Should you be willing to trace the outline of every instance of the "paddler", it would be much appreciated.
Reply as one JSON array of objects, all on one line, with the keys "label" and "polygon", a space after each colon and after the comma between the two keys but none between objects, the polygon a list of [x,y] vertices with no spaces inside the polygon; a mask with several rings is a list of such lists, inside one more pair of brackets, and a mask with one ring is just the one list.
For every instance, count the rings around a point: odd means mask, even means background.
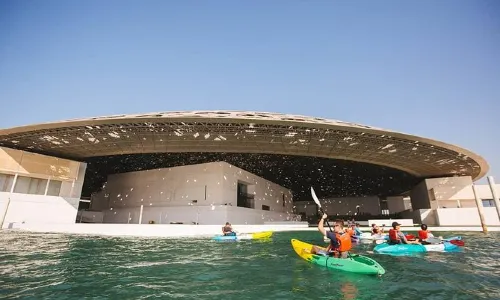
[{"label": "paddler", "polygon": [[360,224],[359,223],[355,223],[354,232],[355,230],[355,235],[358,235],[359,236],[363,234],[363,233],[360,228]]},{"label": "paddler", "polygon": [[442,239],[442,237],[436,238],[434,236],[430,231],[425,223],[421,225],[421,230],[418,231],[418,237],[421,243],[425,245],[426,244],[433,244],[437,242],[438,244]]},{"label": "paddler", "polygon": [[378,225],[374,224],[372,224],[372,236],[375,235],[379,235],[383,234],[384,230],[383,227],[381,230]]},{"label": "paddler", "polygon": [[329,245],[326,250],[317,246],[313,246],[311,250],[311,254],[319,254],[327,256],[332,256],[340,258],[348,258],[348,252],[352,247],[351,239],[351,235],[345,232],[343,228],[343,220],[337,220],[334,224],[333,232],[325,229],[324,226],[324,222],[327,217],[327,214],[324,214],[318,224],[318,231],[321,232],[323,236],[328,238],[330,241]]},{"label": "paddler", "polygon": [[228,221],[227,223],[226,221],[225,226],[222,227],[222,231],[224,236],[235,236],[236,234],[233,230],[231,225]]},{"label": "paddler", "polygon": [[420,242],[416,241],[408,241],[403,232],[401,232],[400,227],[402,225],[397,222],[393,222],[392,225],[392,229],[389,230],[389,237],[388,244],[402,244],[400,243],[407,244],[420,244]]}]

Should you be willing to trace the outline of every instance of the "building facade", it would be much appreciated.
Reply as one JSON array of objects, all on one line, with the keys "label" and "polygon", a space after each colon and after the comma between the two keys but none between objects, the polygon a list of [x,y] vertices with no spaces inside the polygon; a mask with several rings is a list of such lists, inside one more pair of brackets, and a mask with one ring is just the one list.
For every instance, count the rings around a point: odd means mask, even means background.
[{"label": "building facade", "polygon": [[293,201],[291,191],[287,189],[253,174],[224,162],[208,163],[117,174],[110,175],[106,184],[102,190],[92,196],[91,203],[91,211],[86,212],[82,217],[82,221],[90,222],[119,223],[145,223],[166,224],[175,223],[208,225],[223,224],[227,221],[236,224],[262,224],[269,221],[284,221],[297,219],[293,212]]},{"label": "building facade", "polygon": [[52,223],[74,223],[75,221],[85,174],[86,164],[80,162],[37,154],[23,151],[0,147],[0,223],[3,229],[14,223],[29,223],[33,224]]}]

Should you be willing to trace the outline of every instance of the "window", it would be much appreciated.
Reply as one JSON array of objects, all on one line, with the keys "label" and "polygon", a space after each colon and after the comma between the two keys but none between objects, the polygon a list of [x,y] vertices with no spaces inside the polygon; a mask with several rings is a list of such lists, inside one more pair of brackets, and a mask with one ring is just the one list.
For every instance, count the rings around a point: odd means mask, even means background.
[{"label": "window", "polygon": [[18,176],[14,190],[15,193],[33,194],[40,195],[44,195],[47,184],[47,179],[32,178],[23,176]]},{"label": "window", "polygon": [[266,205],[262,205],[262,210],[270,211],[270,206]]},{"label": "window", "polygon": [[254,208],[254,195],[248,193],[248,186],[244,183],[238,182],[237,189],[237,206],[239,207]]},{"label": "window", "polygon": [[11,190],[15,175],[4,174],[0,174],[0,192],[10,192]]},{"label": "window", "polygon": [[61,181],[54,180],[50,180],[47,192],[48,197],[49,196],[59,196],[60,194],[61,187],[62,183]]},{"label": "window", "polygon": [[483,199],[482,202],[483,207],[495,207],[495,203],[493,199]]},{"label": "window", "polygon": [[286,195],[282,194],[282,206],[285,207],[285,196]]}]

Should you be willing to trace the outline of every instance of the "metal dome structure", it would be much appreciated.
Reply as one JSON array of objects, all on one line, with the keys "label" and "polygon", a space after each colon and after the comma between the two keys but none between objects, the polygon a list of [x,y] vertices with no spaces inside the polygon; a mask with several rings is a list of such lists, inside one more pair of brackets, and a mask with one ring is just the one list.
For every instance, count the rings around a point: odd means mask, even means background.
[{"label": "metal dome structure", "polygon": [[408,174],[415,178],[425,178],[447,176],[471,176],[474,181],[483,177],[490,168],[483,158],[465,149],[439,141],[378,128],[345,122],[320,118],[272,113],[243,111],[191,111],[189,112],[167,112],[131,115],[119,115],[71,120],[0,129],[0,146],[24,150],[59,157],[83,161],[91,161],[97,158],[129,155],[142,155],[194,153],[219,153],[228,156],[241,154],[266,155],[270,158],[277,155],[291,157],[311,157],[321,159],[360,163],[398,170]]}]

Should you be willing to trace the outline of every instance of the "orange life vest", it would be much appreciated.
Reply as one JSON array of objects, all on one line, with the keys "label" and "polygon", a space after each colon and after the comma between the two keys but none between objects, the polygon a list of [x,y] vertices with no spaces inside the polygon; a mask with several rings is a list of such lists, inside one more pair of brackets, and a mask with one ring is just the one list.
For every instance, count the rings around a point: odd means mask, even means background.
[{"label": "orange life vest", "polygon": [[428,238],[428,231],[426,230],[422,230],[418,231],[418,233],[419,239],[423,240]]},{"label": "orange life vest", "polygon": [[354,230],[352,228],[348,228],[346,231],[346,233],[347,233],[352,236],[356,235],[355,234]]},{"label": "orange life vest", "polygon": [[342,252],[348,251],[352,248],[351,235],[347,232],[343,234],[335,233],[336,237],[339,243],[339,247],[336,249],[334,249],[334,250]]},{"label": "orange life vest", "polygon": [[390,229],[389,232],[389,240],[392,241],[400,241],[400,236],[399,238],[397,230],[393,229]]}]

